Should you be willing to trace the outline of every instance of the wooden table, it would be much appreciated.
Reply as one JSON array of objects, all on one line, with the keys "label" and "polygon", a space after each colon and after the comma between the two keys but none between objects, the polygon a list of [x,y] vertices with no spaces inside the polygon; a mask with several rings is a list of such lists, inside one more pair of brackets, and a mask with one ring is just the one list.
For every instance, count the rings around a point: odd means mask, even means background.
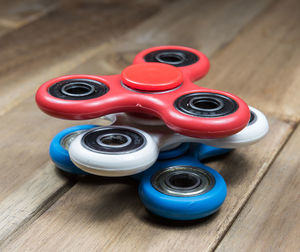
[{"label": "wooden table", "polygon": [[[214,0],[210,1],[196,0],[181,1],[169,0],[131,0],[127,1],[115,0],[78,0],[74,1],[42,0],[13,0],[0,2],[0,133],[1,137],[0,148],[1,167],[0,180],[0,251],[230,251],[300,251],[300,132],[298,125],[300,117],[300,0]],[[137,185],[130,183],[125,179],[110,179],[91,177],[80,178],[68,177],[56,170],[48,155],[48,145],[55,134],[68,126],[85,123],[55,119],[44,114],[37,108],[34,99],[35,90],[46,80],[65,74],[115,74],[130,63],[137,52],[148,47],[166,44],[173,44],[189,46],[203,51],[211,60],[211,70],[205,79],[198,81],[199,85],[235,93],[250,104],[267,114],[270,124],[270,132],[264,140],[252,146],[241,148],[209,165],[220,172],[228,184],[228,197],[218,213],[203,220],[190,223],[180,223],[163,220],[147,213],[137,195]]]}]

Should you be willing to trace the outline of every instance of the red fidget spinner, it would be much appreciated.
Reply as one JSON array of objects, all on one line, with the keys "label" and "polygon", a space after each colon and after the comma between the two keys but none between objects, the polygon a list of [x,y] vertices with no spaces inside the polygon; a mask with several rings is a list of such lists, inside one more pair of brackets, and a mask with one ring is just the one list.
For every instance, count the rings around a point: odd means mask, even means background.
[{"label": "red fidget spinner", "polygon": [[225,137],[237,133],[246,126],[250,118],[250,112],[247,104],[241,98],[229,93],[197,86],[192,82],[204,76],[209,71],[209,61],[204,54],[194,49],[180,46],[160,46],[141,51],[135,58],[132,65],[125,68],[121,74],[108,76],[82,75],[70,75],[53,79],[43,84],[38,90],[36,96],[37,103],[41,110],[48,114],[59,118],[80,120],[96,118],[108,114],[120,112],[135,112],[158,117],[162,119],[169,128],[184,135],[202,138],[214,138]]}]

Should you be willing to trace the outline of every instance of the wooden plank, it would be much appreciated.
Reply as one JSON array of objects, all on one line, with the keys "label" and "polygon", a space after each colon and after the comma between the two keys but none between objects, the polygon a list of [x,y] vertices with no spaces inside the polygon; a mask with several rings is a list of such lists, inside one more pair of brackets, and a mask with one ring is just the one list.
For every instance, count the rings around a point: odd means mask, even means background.
[{"label": "wooden plank", "polygon": [[0,1],[0,24],[8,28],[13,29],[18,28],[41,17],[55,8],[59,5],[58,1],[48,0],[29,0],[25,1],[19,0],[12,0],[8,1]]},{"label": "wooden plank", "polygon": [[67,250],[71,251],[84,250],[93,251],[97,250],[114,251],[120,250],[125,251],[184,251],[189,250],[208,251],[214,247],[233,221],[248,198],[267,170],[270,164],[291,132],[292,125],[272,118],[270,119],[271,131],[263,141],[250,147],[240,148],[226,158],[209,164],[221,172],[228,185],[228,196],[220,211],[215,215],[202,221],[181,225],[159,219],[149,214],[138,199],[136,187],[132,182],[127,185],[117,180],[109,183],[109,179],[98,178],[94,184],[87,181],[82,181],[73,187],[32,224],[6,242],[1,249],[5,251],[26,250],[40,250],[47,251],[54,247],[59,251]]},{"label": "wooden plank", "polygon": [[0,46],[1,50],[0,61],[0,92],[2,95],[0,102],[0,116],[18,104],[23,100],[32,95],[39,85],[54,76],[61,75],[81,63],[94,54],[98,47],[104,42],[121,35],[129,29],[135,26],[143,20],[148,18],[158,11],[167,3],[162,0],[160,1],[145,1],[95,2],[77,1],[73,4],[67,4],[64,8],[60,8],[46,15],[35,22],[23,27],[16,32],[9,33],[1,38]]},{"label": "wooden plank", "polygon": [[33,217],[38,214],[55,199],[69,187],[73,180],[61,176],[56,170],[54,165],[50,160],[48,153],[48,147],[53,136],[63,129],[73,125],[94,123],[100,125],[105,125],[105,122],[100,119],[85,121],[68,121],[52,118],[42,113],[36,108],[34,97],[30,97],[19,106],[5,116],[1,118],[0,131],[1,138],[0,147],[1,172],[0,177],[1,182],[0,187],[0,242],[4,240],[20,226],[25,224]]},{"label": "wooden plank", "polygon": [[67,121],[50,118],[44,114],[37,108],[33,97],[31,97],[4,117],[1,118],[0,131],[1,138],[0,145],[0,157],[1,163],[0,172],[1,170],[0,179],[0,201],[1,201],[8,197],[22,185],[38,172],[40,168],[49,161],[48,148],[51,140],[56,133],[69,126],[82,123],[82,122]]},{"label": "wooden plank", "polygon": [[[11,234],[17,230],[20,225],[28,224],[27,222],[36,218],[54,201],[74,184],[71,180],[68,181],[55,170],[52,163],[49,161],[46,165],[38,170],[26,181],[21,186],[2,201],[0,203],[1,214],[0,215],[0,242],[6,239]],[[41,205],[41,199],[45,200]]]},{"label": "wooden plank", "polygon": [[300,192],[300,157],[298,154],[300,147],[300,128],[298,127],[266,175],[244,208],[223,240],[218,247],[217,251],[300,251]]},{"label": "wooden plank", "polygon": [[4,34],[10,30],[10,29],[4,26],[0,25],[0,37]]},{"label": "wooden plank", "polygon": [[82,72],[90,74],[94,74],[109,73],[114,74],[120,72],[123,68],[132,63],[134,56],[140,51],[149,47],[172,44],[188,46],[203,51],[207,56],[211,57],[218,49],[222,48],[232,40],[241,30],[246,25],[257,15],[261,12],[272,2],[271,0],[255,1],[234,0],[226,1],[218,1],[193,0],[176,2],[164,9],[152,18],[148,19],[113,43],[106,44],[101,47],[96,55],[70,72],[75,73]]},{"label": "wooden plank", "polygon": [[300,31],[299,26],[300,16],[299,14],[300,2],[296,0],[288,0],[286,1],[279,1],[274,4],[273,8],[269,9],[237,37],[232,43],[215,55],[212,61],[212,67],[211,71],[203,81],[207,86],[236,93],[242,97],[249,103],[263,110],[279,116],[295,120],[299,120],[300,112],[299,108],[300,104],[299,82],[300,78]]}]

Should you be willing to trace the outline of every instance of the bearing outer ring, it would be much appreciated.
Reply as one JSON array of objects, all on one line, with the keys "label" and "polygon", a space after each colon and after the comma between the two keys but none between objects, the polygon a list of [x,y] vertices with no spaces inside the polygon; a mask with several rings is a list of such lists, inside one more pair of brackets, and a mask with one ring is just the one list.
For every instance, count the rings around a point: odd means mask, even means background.
[{"label": "bearing outer ring", "polygon": [[[105,94],[109,91],[109,87],[105,84],[101,82],[95,80],[89,79],[68,79],[61,81],[57,82],[49,87],[48,92],[53,96],[57,98],[68,100],[84,100],[96,98],[101,96]],[[88,91],[81,93],[72,93],[67,90],[73,88],[79,87],[78,88],[86,89]]]},{"label": "bearing outer ring", "polygon": [[[118,155],[119,154],[126,154],[130,153],[135,152],[141,149],[145,146],[147,141],[145,137],[142,133],[131,128],[113,126],[115,127],[103,127],[97,128],[90,130],[83,135],[81,141],[82,146],[91,151],[106,154]],[[119,146],[111,146],[99,143],[98,139],[108,135],[126,135],[130,140],[127,144]]]},{"label": "bearing outer ring", "polygon": [[[200,195],[205,193],[211,190],[215,184],[215,180],[213,176],[207,171],[199,167],[180,165],[178,166],[174,166],[163,169],[159,171],[152,176],[151,182],[154,188],[160,192],[167,195],[179,197],[190,197]],[[172,176],[180,175],[178,174],[189,176],[193,178],[195,182],[193,185],[182,187],[172,184],[171,180]]]},{"label": "bearing outer ring", "polygon": [[[163,63],[171,65],[178,67],[181,67],[191,65],[195,63],[199,60],[199,57],[195,54],[189,51],[184,50],[166,49],[164,50],[159,50],[153,51],[144,56],[145,61],[148,62],[156,62]],[[162,57],[167,57],[169,54],[169,57],[174,57],[182,58],[179,60],[174,62],[166,60],[163,60]]]},{"label": "bearing outer ring", "polygon": [[[192,93],[181,96],[174,101],[174,107],[179,111],[185,114],[197,117],[214,118],[228,115],[234,113],[238,108],[238,103],[231,98],[224,95],[213,93],[195,92],[197,93]],[[212,105],[212,108],[209,108],[209,106],[195,106],[196,102],[201,103],[205,102],[209,104],[206,105]]]}]

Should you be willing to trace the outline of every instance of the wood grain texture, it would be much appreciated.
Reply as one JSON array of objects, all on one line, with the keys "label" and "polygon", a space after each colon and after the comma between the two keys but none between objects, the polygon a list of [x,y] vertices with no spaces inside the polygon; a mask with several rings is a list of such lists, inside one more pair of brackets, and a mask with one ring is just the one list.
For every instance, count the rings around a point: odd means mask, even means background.
[{"label": "wood grain texture", "polygon": [[258,18],[246,29],[230,44],[216,55],[213,58],[211,63],[212,67],[210,72],[204,81],[209,87],[234,92],[245,99],[248,104],[253,105],[265,111],[290,119],[299,120],[300,112],[299,108],[300,102],[299,82],[300,78],[300,31],[299,27],[300,17],[299,12],[300,2],[296,0],[289,0],[285,1],[278,1]]},{"label": "wood grain texture", "polygon": [[136,187],[133,183],[119,185],[123,181],[113,180],[111,184],[109,179],[97,178],[94,184],[89,181],[83,181],[73,187],[31,225],[25,228],[23,232],[13,237],[12,242],[8,241],[3,245],[2,250],[7,251],[17,251],[21,250],[34,251],[39,250],[48,251],[54,248],[59,251],[99,250],[114,251],[121,249],[125,251],[185,251],[192,248],[202,251],[207,251],[213,248],[224,234],[252,192],[267,170],[270,164],[291,132],[292,128],[290,124],[274,119],[270,119],[271,127],[271,132],[262,142],[253,146],[239,149],[221,161],[216,161],[210,164],[214,168],[220,171],[228,185],[228,196],[220,211],[213,216],[202,221],[180,225],[169,221],[164,221],[149,214],[138,199]]},{"label": "wood grain texture", "polygon": [[51,139],[60,131],[67,127],[82,124],[90,124],[105,125],[104,121],[100,119],[85,121],[66,121],[52,118],[40,112],[35,103],[34,97],[30,97],[19,106],[5,116],[1,117],[0,132],[1,137],[0,146],[0,158],[1,162],[0,171],[0,237],[0,242],[5,239],[19,227],[28,221],[48,204],[49,199],[60,192],[64,192],[64,189],[69,187],[70,181],[68,178],[60,176],[49,157],[48,150]]},{"label": "wood grain texture", "polygon": [[[25,224],[33,218],[37,218],[49,204],[72,186],[75,183],[67,182],[65,178],[61,176],[53,166],[53,165],[50,161],[43,167],[42,167],[26,181],[16,190],[6,198],[0,202],[0,207],[1,211],[0,218],[0,243],[6,239],[10,235],[17,230],[20,226]],[[41,203],[41,199],[45,200]]]},{"label": "wood grain texture", "polygon": [[288,143],[281,152],[258,187],[225,237],[218,247],[217,251],[296,251],[300,251],[300,171],[300,158],[299,154],[300,144],[300,129],[298,125],[297,129],[291,137]]},{"label": "wood grain texture", "polygon": [[12,0],[8,1],[0,1],[0,24],[8,28],[13,29],[18,28],[24,25],[37,19],[42,16],[46,13],[49,12],[58,6],[59,1],[53,0],[28,0],[24,1],[20,0]]},{"label": "wood grain texture", "polygon": [[42,83],[58,75],[62,75],[84,61],[96,52],[97,47],[115,37],[119,36],[142,21],[160,10],[165,3],[162,1],[129,1],[124,2],[120,1],[107,2],[103,1],[96,2],[90,1],[77,1],[64,5],[56,10],[49,13],[37,21],[32,23],[2,37],[0,43],[1,50],[0,61],[0,92],[2,96],[0,102],[0,115],[2,115],[28,97],[32,95],[37,88]]},{"label": "wood grain texture", "polygon": [[0,37],[9,31],[10,29],[5,26],[0,25]]},{"label": "wood grain texture", "polygon": [[[68,121],[51,118],[40,111],[37,107],[35,103],[34,97],[30,97],[19,106],[5,116],[1,117],[0,132],[1,137],[0,146],[0,158],[1,162],[0,171],[0,201],[7,197],[21,186],[25,182],[29,180],[35,173],[49,161],[48,148],[52,138],[60,131],[67,127],[80,124],[86,124],[98,121]],[[43,197],[41,200],[45,200]]]},{"label": "wood grain texture", "polygon": [[115,74],[121,71],[125,67],[132,63],[134,56],[141,50],[154,46],[171,44],[188,46],[202,51],[210,57],[218,50],[235,38],[236,35],[257,15],[270,5],[271,0],[253,1],[233,0],[221,1],[215,0],[211,1],[201,0],[192,0],[175,2],[155,15],[128,32],[118,39],[103,45],[95,56],[90,59],[71,71],[73,73],[83,72],[89,74],[99,74],[106,73]]}]

